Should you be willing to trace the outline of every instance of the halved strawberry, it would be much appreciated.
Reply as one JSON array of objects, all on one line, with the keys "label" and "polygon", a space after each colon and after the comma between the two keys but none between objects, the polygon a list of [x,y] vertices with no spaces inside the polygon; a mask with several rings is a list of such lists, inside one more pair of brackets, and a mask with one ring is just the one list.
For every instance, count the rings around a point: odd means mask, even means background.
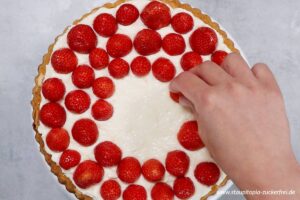
[{"label": "halved strawberry", "polygon": [[162,44],[162,39],[159,33],[153,30],[149,29],[144,29],[137,33],[137,34],[134,40],[134,46],[136,51],[140,54],[144,56],[154,54],[160,51]]},{"label": "halved strawberry", "polygon": [[216,64],[221,65],[225,59],[228,54],[227,52],[219,50],[220,51],[216,51],[212,54],[211,59],[211,61],[215,62]]},{"label": "halved strawberry", "polygon": [[80,65],[73,71],[72,76],[72,80],[73,84],[79,88],[87,88],[91,87],[95,78],[95,74],[93,69],[87,65]]},{"label": "halved strawberry", "polygon": [[205,185],[210,186],[216,184],[220,177],[220,170],[216,164],[211,162],[201,162],[203,163],[199,163],[196,167],[194,173],[195,178],[201,183]]},{"label": "halved strawberry", "polygon": [[109,141],[105,141],[97,145],[94,150],[95,158],[99,164],[100,164],[105,167],[110,167],[118,164],[120,161],[122,157],[122,152],[120,148],[115,144]]},{"label": "halved strawberry", "polygon": [[100,99],[93,104],[92,109],[92,116],[93,116],[95,120],[101,121],[105,121],[111,118],[113,114],[113,106],[108,102],[104,100]]},{"label": "halved strawberry", "polygon": [[137,57],[132,61],[131,66],[131,70],[135,76],[141,77],[147,75],[151,70],[151,65],[150,61],[145,57],[143,56],[139,56]]},{"label": "halved strawberry", "polygon": [[90,160],[86,160],[78,165],[73,175],[73,178],[77,186],[84,189],[89,188],[89,187],[98,183],[102,180],[104,173],[103,167],[98,164],[95,162]]},{"label": "halved strawberry", "polygon": [[68,93],[65,98],[65,105],[68,110],[75,113],[80,114],[84,112],[89,108],[90,104],[90,98],[88,94],[82,90],[75,90]]},{"label": "halved strawberry", "polygon": [[97,126],[95,122],[89,119],[81,119],[77,121],[76,121],[73,126],[72,129],[72,135],[75,141],[84,146],[88,146],[92,145],[97,141],[99,133]]},{"label": "halved strawberry", "polygon": [[78,62],[77,58],[75,54],[71,49],[67,48],[65,48],[57,50],[52,54],[51,61],[52,66],[57,73],[66,74],[67,74],[73,71],[77,66]]},{"label": "halved strawberry", "polygon": [[163,38],[162,45],[162,47],[166,53],[172,56],[178,55],[182,54],[185,50],[186,46],[184,39],[181,35],[173,33],[171,33],[167,35]]},{"label": "halved strawberry", "polygon": [[152,68],[152,70],[154,77],[158,80],[162,82],[168,82],[172,80],[175,76],[176,75],[176,71],[175,67],[171,61],[169,59],[165,58],[159,58],[153,63]]},{"label": "halved strawberry", "polygon": [[200,135],[198,131],[198,126],[196,121],[187,121],[189,122],[185,122],[181,127],[177,135],[178,140],[181,145],[186,149],[191,151],[195,151],[200,149],[204,147],[204,145],[200,137]]},{"label": "halved strawberry", "polygon": [[93,89],[93,93],[98,97],[104,99],[108,98],[112,96],[115,90],[115,87],[113,82],[110,78],[106,77],[99,77],[94,81],[92,89]]},{"label": "halved strawberry", "polygon": [[141,14],[141,18],[144,24],[151,29],[156,30],[160,29],[169,25],[171,20],[171,15],[170,8],[166,5],[163,3],[156,1],[151,1],[143,10]]},{"label": "halved strawberry", "polygon": [[123,25],[126,26],[127,26],[133,23],[137,20],[139,16],[139,12],[137,8],[134,5],[130,4],[123,4],[118,10],[116,14],[116,19],[118,23]]},{"label": "halved strawberry", "polygon": [[177,103],[179,103],[179,100],[182,95],[183,94],[179,93],[170,92],[170,94],[169,92],[170,96],[174,102],[175,101]]},{"label": "halved strawberry", "polygon": [[43,124],[49,127],[54,128],[59,128],[63,126],[65,124],[66,120],[66,114],[65,110],[60,104],[51,102],[49,103],[45,103],[47,104],[43,105],[40,111],[40,119]]},{"label": "halved strawberry", "polygon": [[100,193],[103,200],[118,200],[121,195],[121,188],[120,184],[116,181],[112,179],[110,180],[108,180],[103,183],[100,189]]},{"label": "halved strawberry", "polygon": [[59,161],[59,164],[63,169],[68,170],[76,166],[80,163],[81,157],[81,156],[79,152],[75,150],[71,150],[67,149],[62,154]]},{"label": "halved strawberry", "polygon": [[93,25],[94,30],[101,36],[105,37],[109,37],[115,34],[118,28],[117,22],[115,18],[115,17],[110,14],[106,13],[101,13],[103,14],[99,14],[95,19]]},{"label": "halved strawberry", "polygon": [[133,184],[131,185],[130,185],[124,190],[123,195],[123,200],[146,200],[147,198],[147,193],[144,187],[140,185],[137,185]]},{"label": "halved strawberry", "polygon": [[188,32],[192,30],[194,26],[194,22],[192,16],[188,14],[183,12],[180,12],[173,16],[172,21],[171,19],[171,24],[174,30],[179,33],[182,34],[188,33]]},{"label": "halved strawberry", "polygon": [[119,163],[117,169],[117,174],[120,179],[121,180],[126,183],[132,183],[134,182],[140,177],[141,173],[141,166],[139,162],[136,158],[132,157],[124,157]]},{"label": "halved strawberry", "polygon": [[195,188],[194,184],[190,178],[185,177],[181,177],[176,179],[173,185],[173,189],[176,196],[181,199],[188,199],[192,197],[195,192]]},{"label": "halved strawberry", "polygon": [[103,69],[107,67],[109,63],[109,57],[107,53],[104,49],[98,48],[96,48],[92,50],[89,55],[89,59],[90,63],[93,68],[98,70]]},{"label": "halved strawberry", "polygon": [[91,27],[87,25],[81,24],[73,27],[69,32],[67,36],[67,42],[70,48],[75,51],[79,53],[88,53],[95,48],[96,48],[97,44],[97,39],[96,35]]},{"label": "halved strawberry", "polygon": [[214,30],[210,28],[206,27],[201,27],[194,31],[190,38],[190,43],[192,50],[201,55],[208,55],[213,53],[216,49],[218,43],[218,39],[216,34]]},{"label": "halved strawberry", "polygon": [[167,155],[165,163],[166,169],[170,174],[177,177],[181,177],[185,175],[187,173],[189,166],[190,160],[188,156],[185,152],[178,150],[174,150],[176,151],[169,152]]},{"label": "halved strawberry", "polygon": [[172,189],[168,184],[160,182],[157,182],[153,187],[151,191],[151,194],[152,200],[173,200],[174,198],[174,193]]},{"label": "halved strawberry", "polygon": [[123,78],[129,74],[129,72],[130,68],[128,62],[120,58],[115,58],[117,59],[112,60],[109,65],[108,68],[109,72],[111,76],[117,79],[119,79]]},{"label": "halved strawberry", "polygon": [[198,53],[191,51],[193,52],[188,52],[183,55],[181,59],[181,66],[184,71],[187,71],[199,65],[203,62],[201,57]]},{"label": "halved strawberry", "polygon": [[55,78],[50,78],[46,80],[45,80],[42,86],[42,92],[44,97],[50,101],[54,102],[58,101],[62,99],[65,93],[65,88],[64,84],[61,79]]},{"label": "halved strawberry", "polygon": [[149,181],[153,182],[160,181],[163,177],[165,173],[165,169],[161,162],[155,159],[151,159],[149,160],[148,160],[143,164],[142,169],[143,176]]},{"label": "halved strawberry", "polygon": [[106,45],[106,48],[109,55],[115,58],[123,57],[127,55],[131,52],[132,48],[132,43],[131,39],[127,36],[123,34],[116,34],[109,38],[109,39]]},{"label": "halved strawberry", "polygon": [[51,129],[49,133],[47,134],[46,139],[47,146],[53,151],[57,152],[61,152],[67,149],[69,145],[70,141],[70,138],[68,133],[65,129],[61,128],[53,128],[55,129]]}]

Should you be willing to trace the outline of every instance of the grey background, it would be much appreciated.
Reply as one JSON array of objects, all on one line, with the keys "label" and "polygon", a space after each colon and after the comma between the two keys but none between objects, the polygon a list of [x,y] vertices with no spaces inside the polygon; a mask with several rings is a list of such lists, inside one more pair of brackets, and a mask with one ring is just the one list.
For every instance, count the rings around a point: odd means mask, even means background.
[{"label": "grey background", "polygon": [[[105,0],[28,0],[24,1],[16,0],[0,0],[0,46],[1,50],[0,59],[0,194],[0,200],[44,200],[63,199],[70,200],[75,198],[69,195],[50,172],[39,152],[31,126],[31,110],[30,103],[34,77],[37,73],[37,67],[40,63],[43,55],[56,36],[62,32],[64,28],[76,19],[93,8],[102,4]],[[282,89],[286,102],[292,133],[292,143],[298,159],[300,161],[300,77],[300,0],[253,0],[249,1],[243,0],[186,0],[186,2],[205,11],[222,24],[235,39],[244,51],[251,64],[262,61],[270,65],[276,76]],[[227,196],[222,199],[244,199],[241,197],[233,197]]]}]

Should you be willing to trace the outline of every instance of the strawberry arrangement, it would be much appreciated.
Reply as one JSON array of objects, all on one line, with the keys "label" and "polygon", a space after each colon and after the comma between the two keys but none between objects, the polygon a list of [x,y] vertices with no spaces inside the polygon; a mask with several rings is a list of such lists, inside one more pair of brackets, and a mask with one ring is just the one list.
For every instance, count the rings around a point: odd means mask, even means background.
[{"label": "strawberry arrangement", "polygon": [[[177,135],[178,142],[186,151],[177,150],[166,152],[165,163],[151,157],[143,163],[133,157],[123,157],[122,149],[111,141],[103,141],[96,145],[100,133],[96,121],[107,121],[114,116],[114,107],[109,101],[114,94],[116,89],[114,81],[125,78],[130,73],[140,78],[147,76],[151,71],[155,78],[163,84],[171,81],[177,74],[176,68],[170,59],[166,57],[160,57],[151,63],[147,57],[162,51],[171,56],[181,56],[180,64],[183,71],[187,71],[203,62],[203,56],[209,56],[212,61],[220,65],[228,53],[217,49],[218,37],[214,30],[208,27],[199,27],[192,31],[195,27],[193,17],[185,12],[181,12],[172,16],[169,6],[157,1],[150,1],[141,12],[132,4],[125,3],[120,6],[115,15],[104,13],[98,15],[93,22],[93,26],[83,24],[75,25],[67,34],[67,46],[53,52],[51,58],[51,65],[56,73],[62,75],[71,74],[72,83],[76,89],[66,93],[66,89],[62,80],[55,77],[44,80],[42,87],[42,94],[47,101],[40,109],[40,120],[43,124],[51,129],[47,135],[46,142],[48,148],[55,152],[61,152],[59,164],[64,170],[74,169],[73,181],[79,188],[86,189],[99,183],[99,195],[105,200],[115,200],[121,197],[126,200],[140,200],[147,199],[147,193],[144,187],[135,183],[139,178],[143,178],[153,185],[150,193],[153,200],[165,200],[174,199],[175,195],[178,199],[190,199],[195,193],[195,184],[201,184],[211,186],[217,183],[220,177],[220,170],[214,162],[203,162],[198,164],[195,169],[191,169],[188,151],[200,151],[204,146],[199,133],[196,121],[186,121],[179,129]],[[94,159],[82,160],[82,155],[75,149],[68,149],[71,136],[80,146],[87,147],[94,145]],[[128,26],[136,22],[140,18],[147,28],[138,30],[133,40],[127,35],[118,33],[120,26]],[[90,109],[93,119],[81,118],[74,123],[70,133],[63,128],[68,116],[66,110],[76,116],[86,112]],[[103,180],[104,174],[104,168],[115,167],[119,180]],[[78,54],[88,55],[89,64],[78,65]],[[173,32],[162,37],[157,31],[171,25]],[[106,49],[98,48],[99,36],[107,38]],[[166,184],[163,180],[167,173],[175,178],[173,185]],[[124,57],[128,55],[135,50],[139,55],[129,63]],[[107,70],[110,76],[96,77],[95,72],[101,70]],[[194,170],[194,176],[199,183],[194,183],[190,177],[186,177],[188,170]],[[181,94],[170,93],[170,97],[177,104],[180,100]],[[90,88],[98,101],[92,102],[89,94],[84,90]],[[183,34],[191,33],[188,43],[184,40]],[[129,185],[122,191],[119,181]],[[186,51],[188,45],[191,47],[192,51]],[[64,108],[60,103],[64,102]]]}]

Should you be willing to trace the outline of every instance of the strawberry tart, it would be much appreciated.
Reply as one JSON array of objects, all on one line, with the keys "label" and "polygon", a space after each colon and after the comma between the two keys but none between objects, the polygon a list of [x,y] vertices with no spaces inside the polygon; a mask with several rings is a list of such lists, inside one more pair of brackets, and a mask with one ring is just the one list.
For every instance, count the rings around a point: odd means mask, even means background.
[{"label": "strawberry tart", "polygon": [[177,75],[198,65],[207,60],[211,60],[219,64],[223,61],[227,54],[237,50],[225,32],[208,16],[186,4],[182,4],[176,0],[164,0],[160,1],[136,0],[128,1],[120,0],[115,3],[102,6],[85,15],[64,31],[50,47],[39,68],[39,73],[35,80],[36,85],[33,90],[33,113],[35,136],[41,151],[54,174],[58,177],[59,182],[65,185],[67,190],[81,200],[113,200],[117,199],[138,200],[205,199],[215,194],[218,189],[226,184],[226,176],[210,156],[201,140],[197,125],[191,112],[178,104],[180,94],[170,93],[168,87],[171,80]]}]

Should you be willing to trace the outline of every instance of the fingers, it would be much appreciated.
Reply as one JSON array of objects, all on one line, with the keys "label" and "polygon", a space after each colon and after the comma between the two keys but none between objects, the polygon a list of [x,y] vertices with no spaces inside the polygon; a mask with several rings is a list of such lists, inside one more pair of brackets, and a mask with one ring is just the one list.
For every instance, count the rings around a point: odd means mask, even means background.
[{"label": "fingers", "polygon": [[251,71],[252,71],[254,75],[256,78],[257,79],[264,84],[276,89],[279,88],[276,80],[273,74],[267,65],[262,63],[257,63],[259,64],[254,65]]},{"label": "fingers", "polygon": [[207,61],[202,64],[198,66],[191,69],[190,72],[191,72],[198,76],[203,80],[210,85],[215,85],[229,81],[231,79],[230,75],[229,75],[216,64],[212,62]]},{"label": "fingers", "polygon": [[183,96],[182,95],[179,99],[179,102],[182,106],[192,109],[194,108],[193,104],[186,98]]}]

